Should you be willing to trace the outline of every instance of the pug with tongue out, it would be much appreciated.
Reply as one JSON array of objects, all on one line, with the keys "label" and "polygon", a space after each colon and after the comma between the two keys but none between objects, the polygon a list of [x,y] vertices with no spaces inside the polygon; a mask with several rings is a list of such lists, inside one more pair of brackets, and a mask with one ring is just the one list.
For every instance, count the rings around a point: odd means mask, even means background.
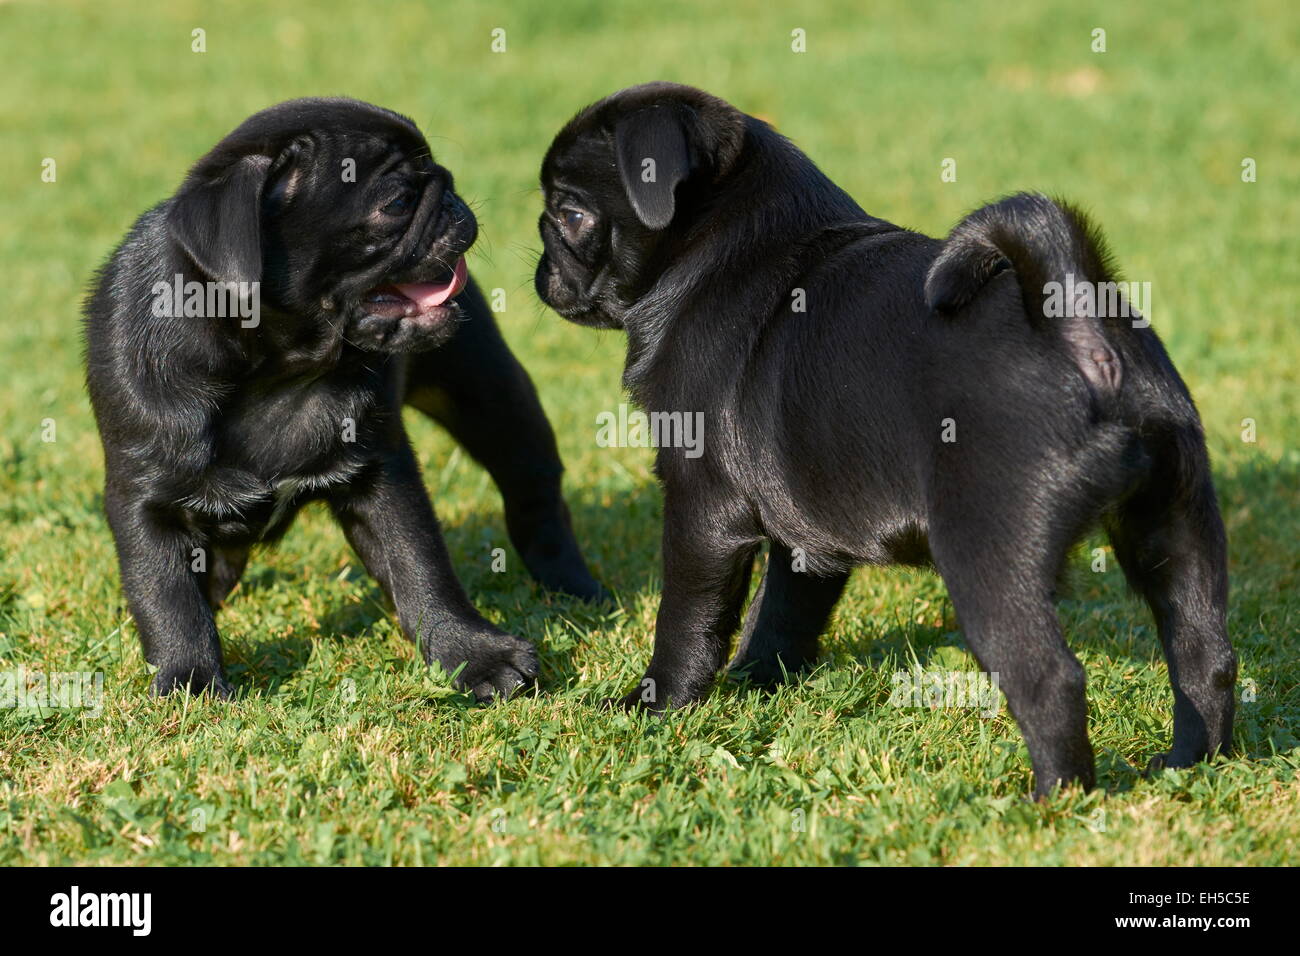
[{"label": "pug with tongue out", "polygon": [[602,596],[576,545],[560,489],[562,469],[552,434],[529,378],[508,350],[462,258],[476,238],[476,222],[413,122],[387,110],[347,99],[307,99],[284,103],[251,116],[194,166],[175,195],[142,215],[99,273],[86,303],[87,381],[106,456],[105,506],[117,547],[123,587],[160,695],[179,689],[229,696],[214,612],[238,581],[252,547],[279,539],[303,503],[324,500],[368,570],[390,597],[404,632],[479,698],[505,697],[538,676],[533,646],[494,627],[476,611],[457,580],[403,426],[400,406],[408,403],[435,418],[490,472],[503,494],[508,532],[527,569],[545,586],[586,598]]}]

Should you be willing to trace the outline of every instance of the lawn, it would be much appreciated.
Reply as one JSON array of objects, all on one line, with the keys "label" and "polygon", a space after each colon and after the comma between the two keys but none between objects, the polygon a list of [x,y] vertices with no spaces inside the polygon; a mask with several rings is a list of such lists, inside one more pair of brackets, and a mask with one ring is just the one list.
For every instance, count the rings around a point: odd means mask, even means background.
[{"label": "lawn", "polygon": [[[1294,861],[1300,841],[1300,516],[1300,312],[1300,14],[1288,0],[1226,4],[832,2],[784,12],[764,0],[720,3],[496,2],[431,4],[0,2],[3,215],[0,231],[0,673],[101,672],[103,711],[0,708],[0,864],[1279,864]],[[1231,548],[1230,631],[1241,658],[1236,757],[1147,779],[1140,769],[1170,742],[1173,704],[1149,613],[1127,594],[1115,562],[1093,571],[1094,537],[1078,554],[1061,620],[1086,669],[1101,789],[1031,804],[1028,754],[1008,713],[890,705],[898,670],[974,671],[941,582],[929,573],[862,569],[839,607],[816,672],[770,695],[723,683],[703,706],[658,722],[599,711],[597,701],[634,683],[649,654],[658,599],[660,499],[647,449],[598,447],[595,416],[620,404],[621,337],[569,326],[542,308],[532,292],[538,163],[554,131],[581,105],[622,86],[660,77],[699,85],[776,124],[875,215],[939,235],[976,204],[1027,187],[1078,200],[1102,222],[1128,278],[1153,283],[1152,319],[1202,409]],[[414,117],[479,213],[483,237],[469,261],[484,288],[506,290],[501,328],[535,379],[560,442],[578,537],[618,602],[599,609],[539,592],[508,547],[497,495],[487,476],[435,427],[412,413],[407,420],[458,569],[475,602],[495,621],[540,646],[544,679],[537,694],[485,709],[425,668],[325,512],[307,511],[278,550],[258,555],[219,621],[237,702],[148,698],[149,674],[123,601],[101,500],[102,454],[82,383],[79,304],[89,276],[139,212],[173,191],[188,166],[248,113],[286,97],[345,93]],[[206,30],[206,53],[191,52],[193,29]],[[496,547],[508,548],[506,572],[491,570]],[[793,29],[805,30],[807,52],[791,52]],[[1093,29],[1106,30],[1106,52],[1093,52]],[[956,160],[956,182],[941,179],[943,160]]]}]

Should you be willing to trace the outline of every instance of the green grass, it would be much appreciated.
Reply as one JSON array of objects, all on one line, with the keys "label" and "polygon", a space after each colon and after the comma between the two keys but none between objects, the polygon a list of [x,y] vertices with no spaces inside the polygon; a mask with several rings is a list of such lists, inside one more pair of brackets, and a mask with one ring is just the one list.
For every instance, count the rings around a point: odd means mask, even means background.
[{"label": "green grass", "polygon": [[[0,711],[0,863],[562,863],[1275,864],[1294,860],[1300,831],[1300,665],[1297,661],[1300,289],[1300,18],[1287,0],[1230,4],[1052,3],[824,3],[784,14],[763,0],[711,5],[576,0],[562,4],[312,4],[308,15],[257,3],[0,3],[3,216],[0,221],[0,670],[102,671],[107,695],[102,716],[31,710]],[[552,133],[578,107],[618,87],[656,77],[698,84],[777,124],[873,213],[939,235],[969,208],[1013,189],[1035,188],[1077,199],[1101,219],[1128,277],[1154,283],[1153,321],[1201,405],[1233,553],[1230,628],[1254,699],[1239,705],[1236,758],[1147,780],[1137,770],[1171,738],[1171,698],[1148,612],[1126,595],[1117,569],[1093,575],[1083,554],[1062,621],[1087,670],[1101,790],[1032,805],[1026,748],[1009,716],[888,706],[892,673],[901,668],[974,669],[940,581],[928,574],[866,569],[855,574],[813,675],[770,696],[724,684],[702,707],[657,723],[598,711],[595,702],[636,680],[650,650],[657,597],[660,503],[647,450],[597,448],[594,416],[620,403],[621,338],[568,326],[539,307],[530,289],[538,163]],[[411,114],[478,209],[485,237],[470,260],[483,285],[508,292],[501,327],[535,378],[561,443],[579,538],[620,604],[600,611],[538,592],[511,553],[508,573],[491,572],[491,549],[509,546],[492,484],[441,432],[413,415],[409,423],[460,574],[484,613],[541,647],[544,681],[539,695],[482,709],[422,667],[327,515],[307,512],[279,549],[259,556],[220,621],[237,703],[147,698],[148,673],[122,599],[101,500],[102,457],[81,380],[78,305],[87,278],[139,211],[173,191],[187,166],[252,110],[304,94],[350,94]],[[808,53],[789,52],[792,28],[807,29]],[[192,28],[207,29],[207,53],[190,53]],[[1092,28],[1107,29],[1107,53],[1089,51]],[[506,29],[507,53],[489,52],[492,28]],[[958,160],[958,182],[940,182],[943,158]],[[1241,182],[1242,157],[1258,161],[1258,182]],[[43,158],[57,160],[57,183],[40,182]],[[1257,442],[1241,441],[1242,419],[1256,420]],[[54,419],[57,441],[42,442],[43,420]]]}]

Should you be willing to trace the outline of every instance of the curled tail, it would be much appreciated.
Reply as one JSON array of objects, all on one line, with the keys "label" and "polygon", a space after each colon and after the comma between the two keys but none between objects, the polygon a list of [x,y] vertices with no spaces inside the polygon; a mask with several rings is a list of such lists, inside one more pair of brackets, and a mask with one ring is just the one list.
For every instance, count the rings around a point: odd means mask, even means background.
[{"label": "curled tail", "polygon": [[[1096,291],[1104,283],[1112,282],[1110,258],[1101,234],[1080,211],[1039,194],[1019,193],[972,212],[955,226],[928,273],[924,287],[927,306],[940,313],[954,313],[973,301],[990,278],[1009,266],[1017,277],[1027,317],[1033,327],[1056,324],[1073,360],[1091,387],[1101,397],[1111,397],[1119,393],[1123,373],[1119,353],[1108,343]],[[1061,314],[1061,295],[1088,288],[1088,295],[1077,294]]]}]

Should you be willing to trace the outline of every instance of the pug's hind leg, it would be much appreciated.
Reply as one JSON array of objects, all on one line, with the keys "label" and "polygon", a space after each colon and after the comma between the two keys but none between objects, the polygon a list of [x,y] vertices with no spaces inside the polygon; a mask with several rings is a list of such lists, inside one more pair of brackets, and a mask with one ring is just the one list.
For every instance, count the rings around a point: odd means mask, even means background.
[{"label": "pug's hind leg", "polygon": [[211,562],[206,571],[200,574],[209,607],[214,611],[218,609],[238,584],[248,561],[250,550],[246,547],[236,547],[222,546],[209,549]]},{"label": "pug's hind leg", "polygon": [[609,596],[589,572],[572,530],[569,511],[562,496],[561,481],[563,469],[553,433],[530,378],[506,345],[478,288],[472,282],[458,300],[467,317],[449,342],[435,351],[411,356],[406,401],[442,424],[476,461],[488,470],[502,495],[508,533],[530,574],[545,587],[594,601]]},{"label": "pug's hind leg", "polygon": [[773,541],[763,580],[751,604],[739,644],[728,670],[765,687],[781,682],[784,672],[793,673],[812,665],[817,657],[819,639],[847,583],[849,572],[828,576],[818,576],[796,569],[794,556],[788,547]]},{"label": "pug's hind leg", "polygon": [[1174,695],[1173,748],[1152,759],[1149,770],[1185,767],[1218,753],[1230,752],[1235,702],[1236,658],[1226,630],[1228,583],[1226,539],[1206,462],[1202,459],[1196,466],[1201,475],[1200,485],[1185,493],[1177,479],[1153,481],[1107,521],[1117,557],[1130,583],[1146,599],[1155,617]]},{"label": "pug's hind leg", "polygon": [[1013,516],[1000,523],[985,524],[951,507],[934,518],[930,538],[937,567],[946,584],[967,643],[985,673],[1001,690],[1026,742],[1034,773],[1036,797],[1046,798],[1056,787],[1076,783],[1090,789],[1095,783],[1094,753],[1088,738],[1085,671],[1064,639],[1051,592],[1065,547],[1027,548],[1005,529],[1016,527]]}]

